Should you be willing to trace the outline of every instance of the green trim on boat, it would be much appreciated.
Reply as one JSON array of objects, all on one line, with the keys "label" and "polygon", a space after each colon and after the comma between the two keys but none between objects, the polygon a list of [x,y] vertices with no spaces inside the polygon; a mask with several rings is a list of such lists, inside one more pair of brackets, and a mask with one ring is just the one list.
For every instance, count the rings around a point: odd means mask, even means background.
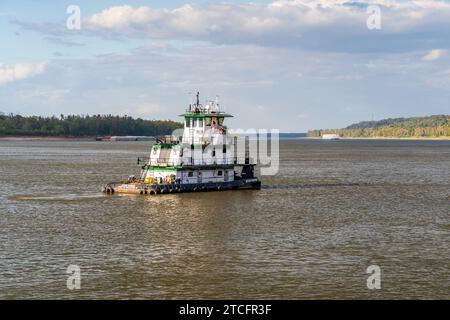
[{"label": "green trim on boat", "polygon": [[154,170],[163,171],[167,170],[168,171],[185,171],[206,170],[217,170],[234,169],[234,165],[230,164],[218,165],[220,164],[216,165],[197,165],[191,166],[193,165],[173,166],[156,166],[138,165],[139,168],[143,170]]},{"label": "green trim on boat", "polygon": [[230,114],[221,113],[213,114],[207,113],[209,114],[201,113],[187,113],[179,115],[180,117],[189,118],[210,118],[214,117],[219,118],[234,117]]},{"label": "green trim on boat", "polygon": [[157,149],[165,148],[168,149],[174,149],[178,148],[179,144],[177,143],[157,143],[159,144],[154,144],[152,148]]},{"label": "green trim on boat", "polygon": [[137,166],[144,170],[148,170],[165,171],[175,171],[179,168],[177,167],[165,167],[151,166],[147,167],[143,166]]}]

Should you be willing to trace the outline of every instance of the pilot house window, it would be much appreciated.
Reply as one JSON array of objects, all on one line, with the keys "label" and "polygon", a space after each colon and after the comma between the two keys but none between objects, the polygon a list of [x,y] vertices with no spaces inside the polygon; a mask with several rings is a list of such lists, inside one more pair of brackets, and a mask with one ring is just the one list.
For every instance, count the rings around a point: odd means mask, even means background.
[{"label": "pilot house window", "polygon": [[186,122],[186,127],[190,127],[191,121],[191,119],[186,119],[185,124]]}]

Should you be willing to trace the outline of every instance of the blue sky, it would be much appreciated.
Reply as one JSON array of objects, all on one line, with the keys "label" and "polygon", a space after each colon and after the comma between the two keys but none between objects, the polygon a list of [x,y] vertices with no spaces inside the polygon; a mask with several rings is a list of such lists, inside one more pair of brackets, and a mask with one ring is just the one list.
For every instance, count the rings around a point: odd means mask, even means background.
[{"label": "blue sky", "polygon": [[[189,100],[188,93],[199,90],[205,99],[219,95],[224,108],[236,116],[230,125],[242,128],[277,128],[286,132],[301,132],[310,129],[343,127],[356,121],[389,117],[416,116],[449,113],[450,89],[450,5],[449,1],[427,0],[408,1],[392,0],[354,1],[328,0],[224,1],[39,1],[0,1],[0,112],[33,115],[87,114],[124,114],[151,119],[177,119]],[[68,30],[66,8],[72,4],[78,5],[81,10],[81,30]],[[381,28],[370,30],[366,23],[370,15],[366,11],[368,4],[380,7]]]}]

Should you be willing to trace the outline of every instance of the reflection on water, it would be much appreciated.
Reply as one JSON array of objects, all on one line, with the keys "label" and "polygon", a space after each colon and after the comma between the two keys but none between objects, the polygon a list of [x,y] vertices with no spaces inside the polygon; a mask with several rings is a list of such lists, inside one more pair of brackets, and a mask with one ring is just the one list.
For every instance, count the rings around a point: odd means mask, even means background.
[{"label": "reflection on water", "polygon": [[[449,298],[450,172],[450,142],[392,141],[343,141],[335,142],[292,140],[281,142],[281,167],[279,176],[263,178],[264,188],[259,191],[234,191],[180,194],[159,196],[105,195],[98,190],[103,183],[128,176],[134,168],[136,157],[145,154],[148,143],[50,142],[0,142],[0,298],[342,298]],[[382,269],[382,290],[371,291],[366,288],[366,268],[374,263]],[[66,269],[69,264],[79,264],[82,273],[81,290],[71,291],[66,288]]]},{"label": "reflection on water", "polygon": [[361,186],[368,186],[371,184],[363,183],[324,183],[302,184],[291,184],[285,183],[287,184],[279,184],[263,185],[262,188],[265,189],[290,189],[311,188],[324,188],[340,187]]}]

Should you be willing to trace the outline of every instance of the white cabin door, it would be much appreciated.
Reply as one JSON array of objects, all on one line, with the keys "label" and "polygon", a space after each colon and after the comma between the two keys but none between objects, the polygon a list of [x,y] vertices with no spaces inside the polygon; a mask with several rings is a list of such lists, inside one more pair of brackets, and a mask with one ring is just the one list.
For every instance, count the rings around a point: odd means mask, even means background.
[{"label": "white cabin door", "polygon": [[224,170],[224,181],[228,181],[229,177],[228,174],[228,170]]},{"label": "white cabin door", "polygon": [[198,183],[202,183],[202,172],[200,171],[198,171]]}]

